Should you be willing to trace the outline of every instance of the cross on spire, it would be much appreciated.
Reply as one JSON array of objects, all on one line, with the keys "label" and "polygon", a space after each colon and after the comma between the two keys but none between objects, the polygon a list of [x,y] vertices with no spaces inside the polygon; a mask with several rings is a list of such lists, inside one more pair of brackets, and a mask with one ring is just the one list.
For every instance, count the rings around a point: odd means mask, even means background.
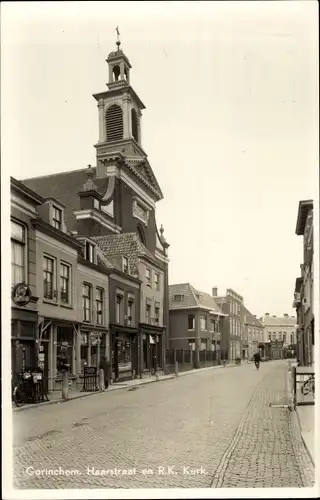
[{"label": "cross on spire", "polygon": [[117,40],[116,44],[118,48],[119,51],[120,44],[121,46],[120,35],[119,28],[117,25],[116,30],[117,36]]}]

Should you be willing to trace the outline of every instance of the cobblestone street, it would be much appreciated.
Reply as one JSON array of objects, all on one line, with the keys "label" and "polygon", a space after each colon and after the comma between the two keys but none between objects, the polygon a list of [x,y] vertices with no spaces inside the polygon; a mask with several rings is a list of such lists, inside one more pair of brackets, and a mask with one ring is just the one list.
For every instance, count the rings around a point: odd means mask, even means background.
[{"label": "cobblestone street", "polygon": [[[270,403],[283,404],[287,402],[286,386],[287,362],[277,361],[262,364],[258,372],[252,364],[230,368],[214,369],[162,382],[141,386],[135,390],[121,390],[40,408],[13,413],[15,488],[183,488],[220,487],[295,487],[312,486],[313,471],[312,464],[293,425],[293,413],[282,407],[269,407]],[[54,476],[47,473],[45,469],[59,469],[60,473]],[[99,474],[100,469],[113,471],[105,475]]]}]

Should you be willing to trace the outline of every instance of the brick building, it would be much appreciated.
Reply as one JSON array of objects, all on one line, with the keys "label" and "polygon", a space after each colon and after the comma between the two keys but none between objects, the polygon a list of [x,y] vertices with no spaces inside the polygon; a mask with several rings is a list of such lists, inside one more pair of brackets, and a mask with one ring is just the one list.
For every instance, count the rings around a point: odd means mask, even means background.
[{"label": "brick building", "polygon": [[233,361],[236,359],[241,359],[242,355],[241,340],[242,331],[241,312],[241,308],[243,304],[243,297],[231,289],[226,289],[226,296],[218,296],[218,292],[217,288],[212,288],[212,295],[215,301],[223,313],[228,316],[227,320],[223,321],[221,335],[222,335],[221,342],[221,353],[224,358]]},{"label": "brick building", "polygon": [[296,279],[293,307],[295,307],[297,316],[296,320],[297,324],[297,358],[300,364],[308,367],[314,363],[314,297],[313,293],[314,271],[314,262],[313,255],[314,251],[313,234],[313,204],[312,200],[304,200],[299,203],[298,213],[296,227],[296,234],[303,237],[303,263],[300,267],[301,271],[301,276]]},{"label": "brick building", "polygon": [[220,355],[222,323],[226,316],[221,310],[213,298],[208,294],[197,290],[190,283],[169,285],[169,297],[170,301],[169,305],[170,325],[170,347],[177,349],[190,349],[195,351],[195,363],[199,361],[198,357],[199,351],[208,350],[216,352],[219,359]]},{"label": "brick building", "polygon": [[250,312],[243,304],[241,308],[242,338],[241,336],[242,346],[242,359],[251,360],[254,354],[259,350],[262,356],[264,356],[264,351],[263,347],[264,339],[264,327],[257,317]]},{"label": "brick building", "polygon": [[[164,358],[163,353],[167,342],[169,318],[168,259],[168,245],[163,234],[163,228],[158,230],[155,217],[156,203],[164,197],[141,143],[142,113],[144,105],[130,84],[131,64],[117,41],[117,50],[110,53],[107,60],[109,71],[108,89],[93,96],[98,104],[99,139],[96,145],[96,167],[23,180],[24,184],[39,193],[45,198],[53,198],[63,207],[66,226],[75,238],[88,239],[88,249],[90,245],[99,246],[106,259],[112,258],[123,271],[129,261],[126,281],[123,276],[119,285],[119,274],[110,276],[110,289],[114,295],[109,298],[112,326],[111,351],[113,365],[123,364],[128,368],[125,372],[143,365],[143,373],[163,367]],[[132,308],[132,294],[136,294],[137,282],[141,283],[140,303],[134,315],[138,323],[133,326],[126,323],[132,314],[121,313],[122,308]],[[136,248],[129,251],[126,242],[128,238]],[[144,353],[139,362],[136,354],[140,351]],[[130,267],[136,267],[133,276]],[[118,315],[119,322],[113,319]],[[133,260],[131,251],[135,252]],[[132,359],[128,361],[129,352]],[[133,302],[137,305],[137,297]]]}]

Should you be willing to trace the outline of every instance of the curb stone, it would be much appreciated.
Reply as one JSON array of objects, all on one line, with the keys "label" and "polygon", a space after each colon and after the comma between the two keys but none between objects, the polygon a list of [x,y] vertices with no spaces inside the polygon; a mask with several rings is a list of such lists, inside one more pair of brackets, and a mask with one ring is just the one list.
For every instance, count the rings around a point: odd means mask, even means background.
[{"label": "curb stone", "polygon": [[78,395],[65,400],[63,398],[55,400],[50,400],[45,402],[32,405],[28,406],[23,406],[18,408],[14,407],[12,409],[13,412],[18,412],[30,410],[55,404],[65,403],[73,401],[81,398],[98,395],[99,394],[116,391],[117,390],[128,390],[132,387],[149,384],[157,382],[163,382],[167,380],[171,380],[182,376],[190,375],[214,369],[229,368],[239,366],[243,366],[241,365],[229,364],[224,367],[223,365],[211,366],[198,369],[190,370],[183,372],[179,372],[178,377],[174,374],[169,374],[162,377],[164,378],[154,379],[150,380],[150,379],[140,380],[135,384],[120,386],[119,387],[115,386],[109,391],[100,391],[90,392]]}]

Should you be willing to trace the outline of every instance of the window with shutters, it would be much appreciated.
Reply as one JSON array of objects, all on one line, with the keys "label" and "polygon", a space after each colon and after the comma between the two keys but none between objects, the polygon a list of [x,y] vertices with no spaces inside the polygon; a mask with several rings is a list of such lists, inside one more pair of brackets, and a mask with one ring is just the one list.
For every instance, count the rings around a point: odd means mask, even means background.
[{"label": "window with shutters", "polygon": [[122,108],[118,105],[114,104],[109,107],[106,112],[106,129],[107,141],[112,141],[119,140],[123,139],[123,115]]}]

